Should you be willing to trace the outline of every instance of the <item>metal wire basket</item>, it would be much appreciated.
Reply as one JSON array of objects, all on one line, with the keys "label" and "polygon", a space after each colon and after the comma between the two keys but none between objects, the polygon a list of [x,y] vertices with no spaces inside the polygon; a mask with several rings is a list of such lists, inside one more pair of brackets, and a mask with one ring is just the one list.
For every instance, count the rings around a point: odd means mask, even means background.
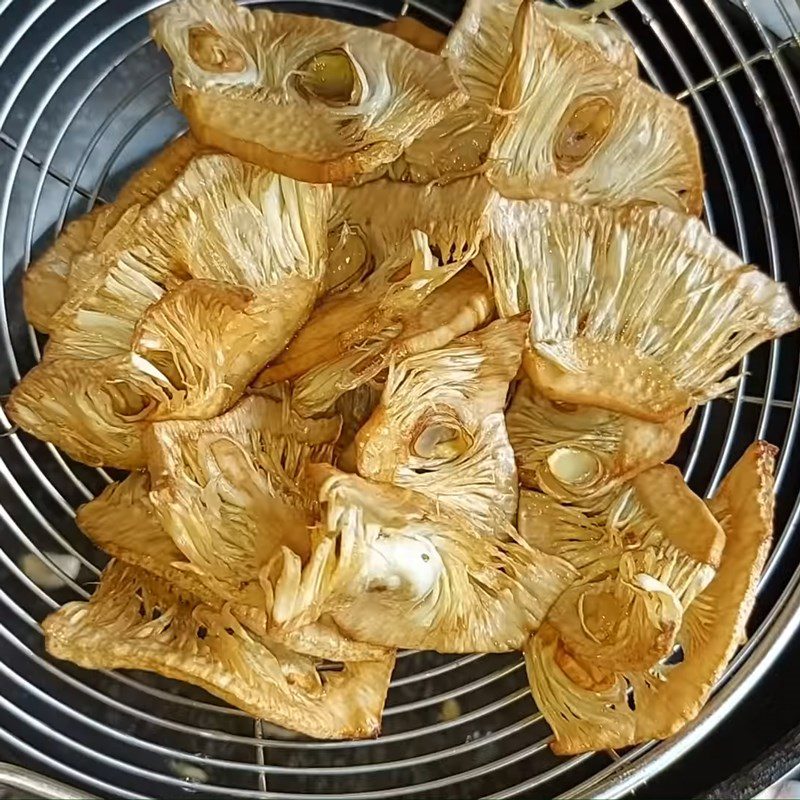
[{"label": "metal wire basket", "polygon": [[[704,738],[757,684],[800,623],[800,576],[796,529],[800,473],[791,465],[798,420],[798,336],[761,348],[740,366],[745,375],[733,400],[717,400],[701,409],[677,459],[696,492],[712,493],[728,467],[753,439],[763,436],[783,448],[777,469],[778,511],[775,547],[762,580],[750,637],[699,720],[669,742],[637,747],[624,754],[598,754],[558,760],[548,749],[549,732],[530,697],[520,656],[447,656],[430,653],[402,653],[392,684],[381,738],[363,742],[314,742],[291,736],[217,702],[201,691],[144,673],[90,673],[46,657],[38,621],[64,601],[87,596],[105,560],[74,527],[75,508],[98,493],[114,476],[70,461],[52,447],[15,432],[0,411],[5,431],[0,443],[0,739],[25,762],[89,792],[116,797],[199,795],[288,798],[615,796],[639,786]],[[110,198],[135,167],[186,127],[169,98],[168,62],[148,41],[146,15],[162,0],[0,0],[0,251],[4,277],[0,310],[0,371],[4,394],[39,357],[41,343],[24,321],[19,278],[31,259],[73,217]],[[690,105],[701,140],[707,177],[706,222],[731,247],[795,288],[800,287],[800,89],[800,4],[785,0],[630,0],[614,15],[635,43],[645,78]],[[394,0],[308,0],[279,7],[371,25],[405,12],[445,31],[460,11],[458,0],[399,3]],[[77,797],[77,793],[10,768],[0,771],[0,778],[30,794]]]}]

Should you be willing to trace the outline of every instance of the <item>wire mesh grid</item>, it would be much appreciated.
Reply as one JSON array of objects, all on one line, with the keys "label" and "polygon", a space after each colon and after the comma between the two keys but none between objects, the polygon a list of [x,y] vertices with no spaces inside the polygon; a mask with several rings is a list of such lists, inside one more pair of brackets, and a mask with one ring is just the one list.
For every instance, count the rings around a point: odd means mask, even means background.
[{"label": "wire mesh grid", "polygon": [[[775,546],[762,581],[749,643],[738,655],[701,718],[670,742],[633,748],[629,752],[558,759],[548,749],[549,732],[530,697],[520,656],[443,656],[431,653],[404,653],[398,661],[380,739],[358,742],[314,742],[291,736],[221,704],[198,690],[139,672],[89,673],[45,656],[39,621],[64,601],[87,596],[105,560],[74,527],[74,510],[115,477],[73,462],[48,445],[14,431],[3,413],[0,457],[0,739],[33,766],[96,794],[132,798],[183,794],[289,798],[615,796],[640,785],[702,739],[755,686],[800,623],[800,546],[796,534],[800,477],[792,457],[798,426],[798,336],[756,350],[741,366],[744,377],[733,399],[713,401],[698,414],[676,458],[696,492],[711,494],[730,465],[753,439],[763,436],[782,447],[777,469],[778,511]],[[108,199],[142,161],[184,130],[185,122],[169,101],[168,63],[147,38],[146,16],[161,0],[0,0],[0,253],[4,267],[0,311],[0,372],[4,394],[39,359],[42,343],[23,320],[19,278],[31,260],[71,218]],[[800,286],[800,147],[800,7],[795,0],[650,0],[631,0],[612,14],[634,41],[645,79],[690,105],[701,141],[707,178],[706,222],[731,247],[796,289]],[[406,12],[444,31],[460,12],[458,0],[442,0],[434,5],[363,0],[307,1],[273,6],[371,25]],[[81,572],[74,578],[62,570],[64,553],[77,558]],[[31,579],[31,558],[50,579]],[[7,771],[0,778],[21,786],[19,773]],[[43,795],[59,792],[43,781],[38,786]]]}]

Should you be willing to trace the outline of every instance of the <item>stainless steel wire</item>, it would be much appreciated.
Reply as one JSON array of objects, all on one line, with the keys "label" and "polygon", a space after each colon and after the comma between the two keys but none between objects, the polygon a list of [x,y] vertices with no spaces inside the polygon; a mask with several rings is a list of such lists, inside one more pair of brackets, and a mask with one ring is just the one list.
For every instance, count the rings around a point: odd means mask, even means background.
[{"label": "stainless steel wire", "polygon": [[[501,798],[540,792],[549,796],[614,796],[640,785],[708,734],[757,683],[800,623],[800,578],[793,544],[800,508],[790,452],[797,436],[797,340],[759,350],[740,367],[745,377],[732,401],[714,401],[700,412],[682,457],[685,474],[699,492],[711,493],[737,455],[754,437],[767,435],[784,448],[778,469],[781,530],[761,588],[771,602],[700,720],[670,742],[631,749],[620,758],[598,755],[558,760],[548,751],[549,731],[531,701],[520,658],[472,656],[456,658],[417,653],[404,654],[392,684],[382,737],[364,742],[316,742],[287,737],[191,689],[136,673],[88,673],[49,659],[42,650],[39,620],[64,601],[87,596],[104,560],[75,530],[74,509],[113,479],[106,471],[89,470],[13,429],[1,410],[0,419],[6,432],[0,440],[0,680],[0,739],[31,763],[104,796],[143,797],[190,790],[195,795],[274,798],[363,798],[429,796],[444,792]],[[70,218],[107,199],[134,166],[182,131],[184,123],[169,102],[168,64],[147,39],[145,17],[162,0],[41,0],[0,1],[0,225],[3,279],[0,301],[0,371],[7,390],[40,356],[39,341],[21,319],[19,277],[29,262]],[[773,0],[789,35],[776,36],[763,25],[752,0],[735,9],[724,0],[631,1],[614,15],[633,39],[645,76],[659,88],[687,102],[694,113],[710,175],[706,221],[730,245],[777,277],[800,287],[800,192],[790,143],[800,138],[800,107],[797,17],[783,0]],[[373,24],[402,12],[445,27],[453,21],[441,6],[336,0],[323,4],[322,12]],[[31,553],[62,583],[56,590],[37,586],[20,564]],[[75,555],[82,570],[76,579],[61,569],[55,554]],[[291,4],[313,13],[316,0]]]}]

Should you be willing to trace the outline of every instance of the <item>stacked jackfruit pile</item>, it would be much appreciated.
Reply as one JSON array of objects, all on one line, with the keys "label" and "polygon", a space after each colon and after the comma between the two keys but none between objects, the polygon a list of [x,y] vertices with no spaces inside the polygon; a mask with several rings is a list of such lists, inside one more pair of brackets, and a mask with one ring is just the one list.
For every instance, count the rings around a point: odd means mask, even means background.
[{"label": "stacked jackfruit pile", "polygon": [[450,653],[524,651],[534,698],[555,732],[554,749],[563,753],[624,745],[671,734],[698,712],[741,639],[771,537],[773,447],[753,444],[708,504],[693,494],[668,460],[696,407],[736,385],[727,374],[751,348],[800,324],[785,290],[717,242],[698,220],[704,180],[687,110],[638,79],[633,48],[614,24],[528,0],[471,0],[447,40],[409,19],[376,30],[237,6],[229,0],[182,0],[153,14],[153,36],[174,61],[174,96],[192,127],[129,181],[115,202],[71,223],[25,276],[25,307],[32,324],[51,335],[41,363],[15,389],[7,409],[18,425],[82,462],[132,471],[78,511],[78,525],[112,560],[90,602],[69,603],[43,623],[49,652],[88,667],[147,669],[199,685],[254,715],[320,738],[376,735],[397,647]]}]

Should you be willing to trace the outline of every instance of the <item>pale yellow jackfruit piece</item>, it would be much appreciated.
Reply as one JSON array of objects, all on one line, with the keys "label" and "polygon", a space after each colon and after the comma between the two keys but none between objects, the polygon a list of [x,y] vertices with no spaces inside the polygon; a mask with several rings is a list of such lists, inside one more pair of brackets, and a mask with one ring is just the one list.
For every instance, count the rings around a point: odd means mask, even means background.
[{"label": "pale yellow jackfruit piece", "polygon": [[188,117],[193,133],[200,141],[297,179],[312,182],[344,181],[395,159],[410,142],[466,99],[444,58],[421,51],[394,35],[324,19],[260,10],[252,11],[229,0],[179,0],[151,14],[151,28],[154,40],[167,51],[173,63],[173,83],[177,105]]},{"label": "pale yellow jackfruit piece", "polygon": [[506,197],[557,199],[610,206],[657,204],[695,215],[702,211],[703,176],[698,144],[687,108],[604,58],[593,46],[577,39],[545,16],[533,0],[522,0],[515,22],[512,38],[512,55],[503,78],[497,108],[502,118],[489,150],[487,179]]},{"label": "pale yellow jackfruit piece", "polygon": [[555,732],[554,751],[565,755],[589,750],[615,748],[671,736],[698,715],[735,651],[745,640],[745,626],[755,599],[755,590],[769,550],[773,521],[773,471],[776,448],[764,442],[755,442],[728,475],[709,506],[725,530],[726,543],[715,578],[684,612],[677,640],[681,647],[678,659],[673,656],[654,669],[596,670],[569,651],[574,637],[562,637],[563,626],[546,621],[526,649],[526,662],[534,698]]},{"label": "pale yellow jackfruit piece", "polygon": [[334,661],[381,661],[388,655],[386,649],[353,640],[341,633],[330,617],[290,632],[272,625],[268,615],[266,595],[257,581],[244,582],[237,586],[197,572],[165,530],[150,495],[151,485],[150,475],[146,471],[133,473],[120,482],[109,485],[99,496],[79,508],[76,517],[77,525],[94,543],[114,558],[142,568],[180,590],[196,596],[205,603],[220,610],[227,606],[235,617],[257,634],[266,634],[281,642],[297,653]]},{"label": "pale yellow jackfruit piece", "polygon": [[357,470],[361,476],[411,489],[465,515],[482,535],[501,536],[517,515],[518,481],[514,455],[505,426],[504,411],[509,385],[519,370],[527,323],[524,319],[499,320],[480,331],[458,338],[444,348],[428,351],[391,364],[379,407],[356,435]]},{"label": "pale yellow jackfruit piece", "polygon": [[602,493],[632,477],[639,472],[663,462],[672,456],[688,421],[687,415],[679,415],[662,423],[649,422],[604,409],[550,401],[536,390],[527,379],[519,382],[506,416],[508,435],[515,454],[521,484],[565,500]]},{"label": "pale yellow jackfruit piece", "polygon": [[[195,157],[172,186],[145,207],[132,206],[106,235],[95,253],[87,253],[73,261],[68,296],[54,317],[45,360],[52,364],[48,376],[66,359],[76,365],[75,359],[103,359],[104,366],[93,366],[80,381],[87,386],[91,375],[103,381],[128,382],[153,384],[139,411],[149,419],[210,418],[232,406],[261,368],[282,349],[309,314],[324,285],[330,188],[304,185],[224,155]],[[110,420],[111,407],[105,407],[100,424],[107,429],[94,432],[95,447],[83,454],[91,463],[136,468],[142,461],[120,460],[120,450],[129,450],[130,443],[108,443],[108,455],[99,446],[110,434],[109,425],[134,433],[124,419]],[[46,413],[29,408],[28,418],[46,417],[59,428],[52,403]],[[42,394],[21,389],[29,404]],[[91,428],[94,423],[90,414],[78,427]],[[69,437],[57,431],[50,440],[57,443]],[[118,364],[122,372],[113,375],[111,365]],[[39,436],[37,427],[26,428]]]},{"label": "pale yellow jackfruit piece", "polygon": [[[487,170],[493,141],[503,118],[499,105],[512,54],[512,37],[516,17],[520,8],[520,0],[468,0],[441,53],[449,60],[468,93],[469,100],[419,137],[390,168],[390,174],[397,179],[426,183],[433,180],[445,181]],[[537,12],[580,43],[596,50],[599,56],[628,71],[635,70],[636,60],[633,50],[622,31],[613,23],[589,19],[578,12],[537,2]]]},{"label": "pale yellow jackfruit piece", "polygon": [[525,370],[538,391],[553,400],[599,407],[661,423],[708,399],[728,391],[736,379],[724,380],[725,373],[756,345],[799,327],[800,319],[785,287],[744,262],[715,238],[696,220],[665,209],[611,209],[545,202],[520,202],[498,198],[492,211],[490,236],[484,241],[484,252],[493,283],[498,310],[504,317],[531,310],[530,350],[524,357]]},{"label": "pale yellow jackfruit piece", "polygon": [[481,536],[468,518],[440,507],[427,496],[387,484],[377,484],[321,464],[314,467],[321,480],[320,502],[325,506],[322,529],[316,533],[313,553],[306,566],[286,547],[265,572],[275,590],[272,611],[275,623],[293,629],[329,613],[342,631],[356,639],[389,647],[432,649],[442,652],[502,652],[521,648],[531,632],[536,629],[556,598],[573,582],[578,573],[561,558],[549,556],[523,543]]},{"label": "pale yellow jackfruit piece", "polygon": [[145,459],[141,438],[148,416],[156,406],[169,400],[164,388],[137,364],[135,356],[123,355],[100,359],[63,358],[43,362],[30,371],[14,389],[6,405],[6,410],[10,418],[23,429],[43,440],[54,444],[72,458],[92,466],[107,466],[125,469],[135,469],[144,465]]},{"label": "pale yellow jackfruit piece", "polygon": [[439,53],[446,41],[446,35],[431,28],[413,17],[403,14],[395,19],[376,26],[378,30],[396,36],[417,48],[432,53]]},{"label": "pale yellow jackfruit piece", "polygon": [[309,530],[319,513],[315,488],[308,484],[307,473],[311,461],[329,460],[340,429],[340,419],[307,420],[296,416],[287,397],[282,402],[251,395],[225,414],[210,420],[179,420],[152,424],[145,439],[149,470],[153,478],[151,499],[163,526],[198,573],[235,586],[257,578],[260,569],[280,546],[288,546],[305,560],[310,552]]},{"label": "pale yellow jackfruit piece", "polygon": [[128,209],[135,205],[148,203],[168,187],[179,175],[192,158],[201,153],[204,148],[190,135],[184,135],[169,144],[141,168],[124,184],[115,201],[107,205],[97,206],[86,214],[68,223],[52,245],[28,267],[23,280],[23,300],[26,317],[33,326],[44,332],[49,331],[51,318],[66,298],[68,279],[74,259],[99,244],[108,231],[112,229]]},{"label": "pale yellow jackfruit piece", "polygon": [[[641,473],[625,484],[597,497],[577,499],[569,503],[562,503],[549,495],[538,491],[521,491],[518,522],[520,536],[535,547],[569,561],[589,580],[617,571],[621,557],[627,553],[651,574],[658,574],[686,606],[711,580],[720,561],[725,539],[722,529],[699,498],[686,485],[678,469],[669,465],[659,465]],[[654,557],[659,566],[650,565]]]},{"label": "pale yellow jackfruit piece", "polygon": [[341,672],[321,671],[313,659],[295,654],[283,645],[246,629],[228,611],[215,609],[188,595],[178,592],[163,581],[138,568],[114,561],[103,573],[98,589],[88,602],[71,602],[49,616],[42,624],[48,653],[87,668],[114,669],[143,669],[195,684],[251,715],[318,738],[361,738],[376,736],[395,658],[390,654],[382,661],[345,663]]},{"label": "pale yellow jackfruit piece", "polygon": [[[194,157],[175,180],[149,203],[131,205],[95,246],[72,265],[67,296],[51,327],[66,324],[69,317],[88,304],[98,305],[98,293],[114,294],[107,274],[121,260],[167,290],[190,278],[213,280],[248,288],[257,293],[278,286],[289,276],[307,280],[316,293],[321,291],[326,265],[327,227],[331,198],[331,187],[302,184],[227,155],[207,154]],[[291,306],[298,303],[287,297]]]}]

